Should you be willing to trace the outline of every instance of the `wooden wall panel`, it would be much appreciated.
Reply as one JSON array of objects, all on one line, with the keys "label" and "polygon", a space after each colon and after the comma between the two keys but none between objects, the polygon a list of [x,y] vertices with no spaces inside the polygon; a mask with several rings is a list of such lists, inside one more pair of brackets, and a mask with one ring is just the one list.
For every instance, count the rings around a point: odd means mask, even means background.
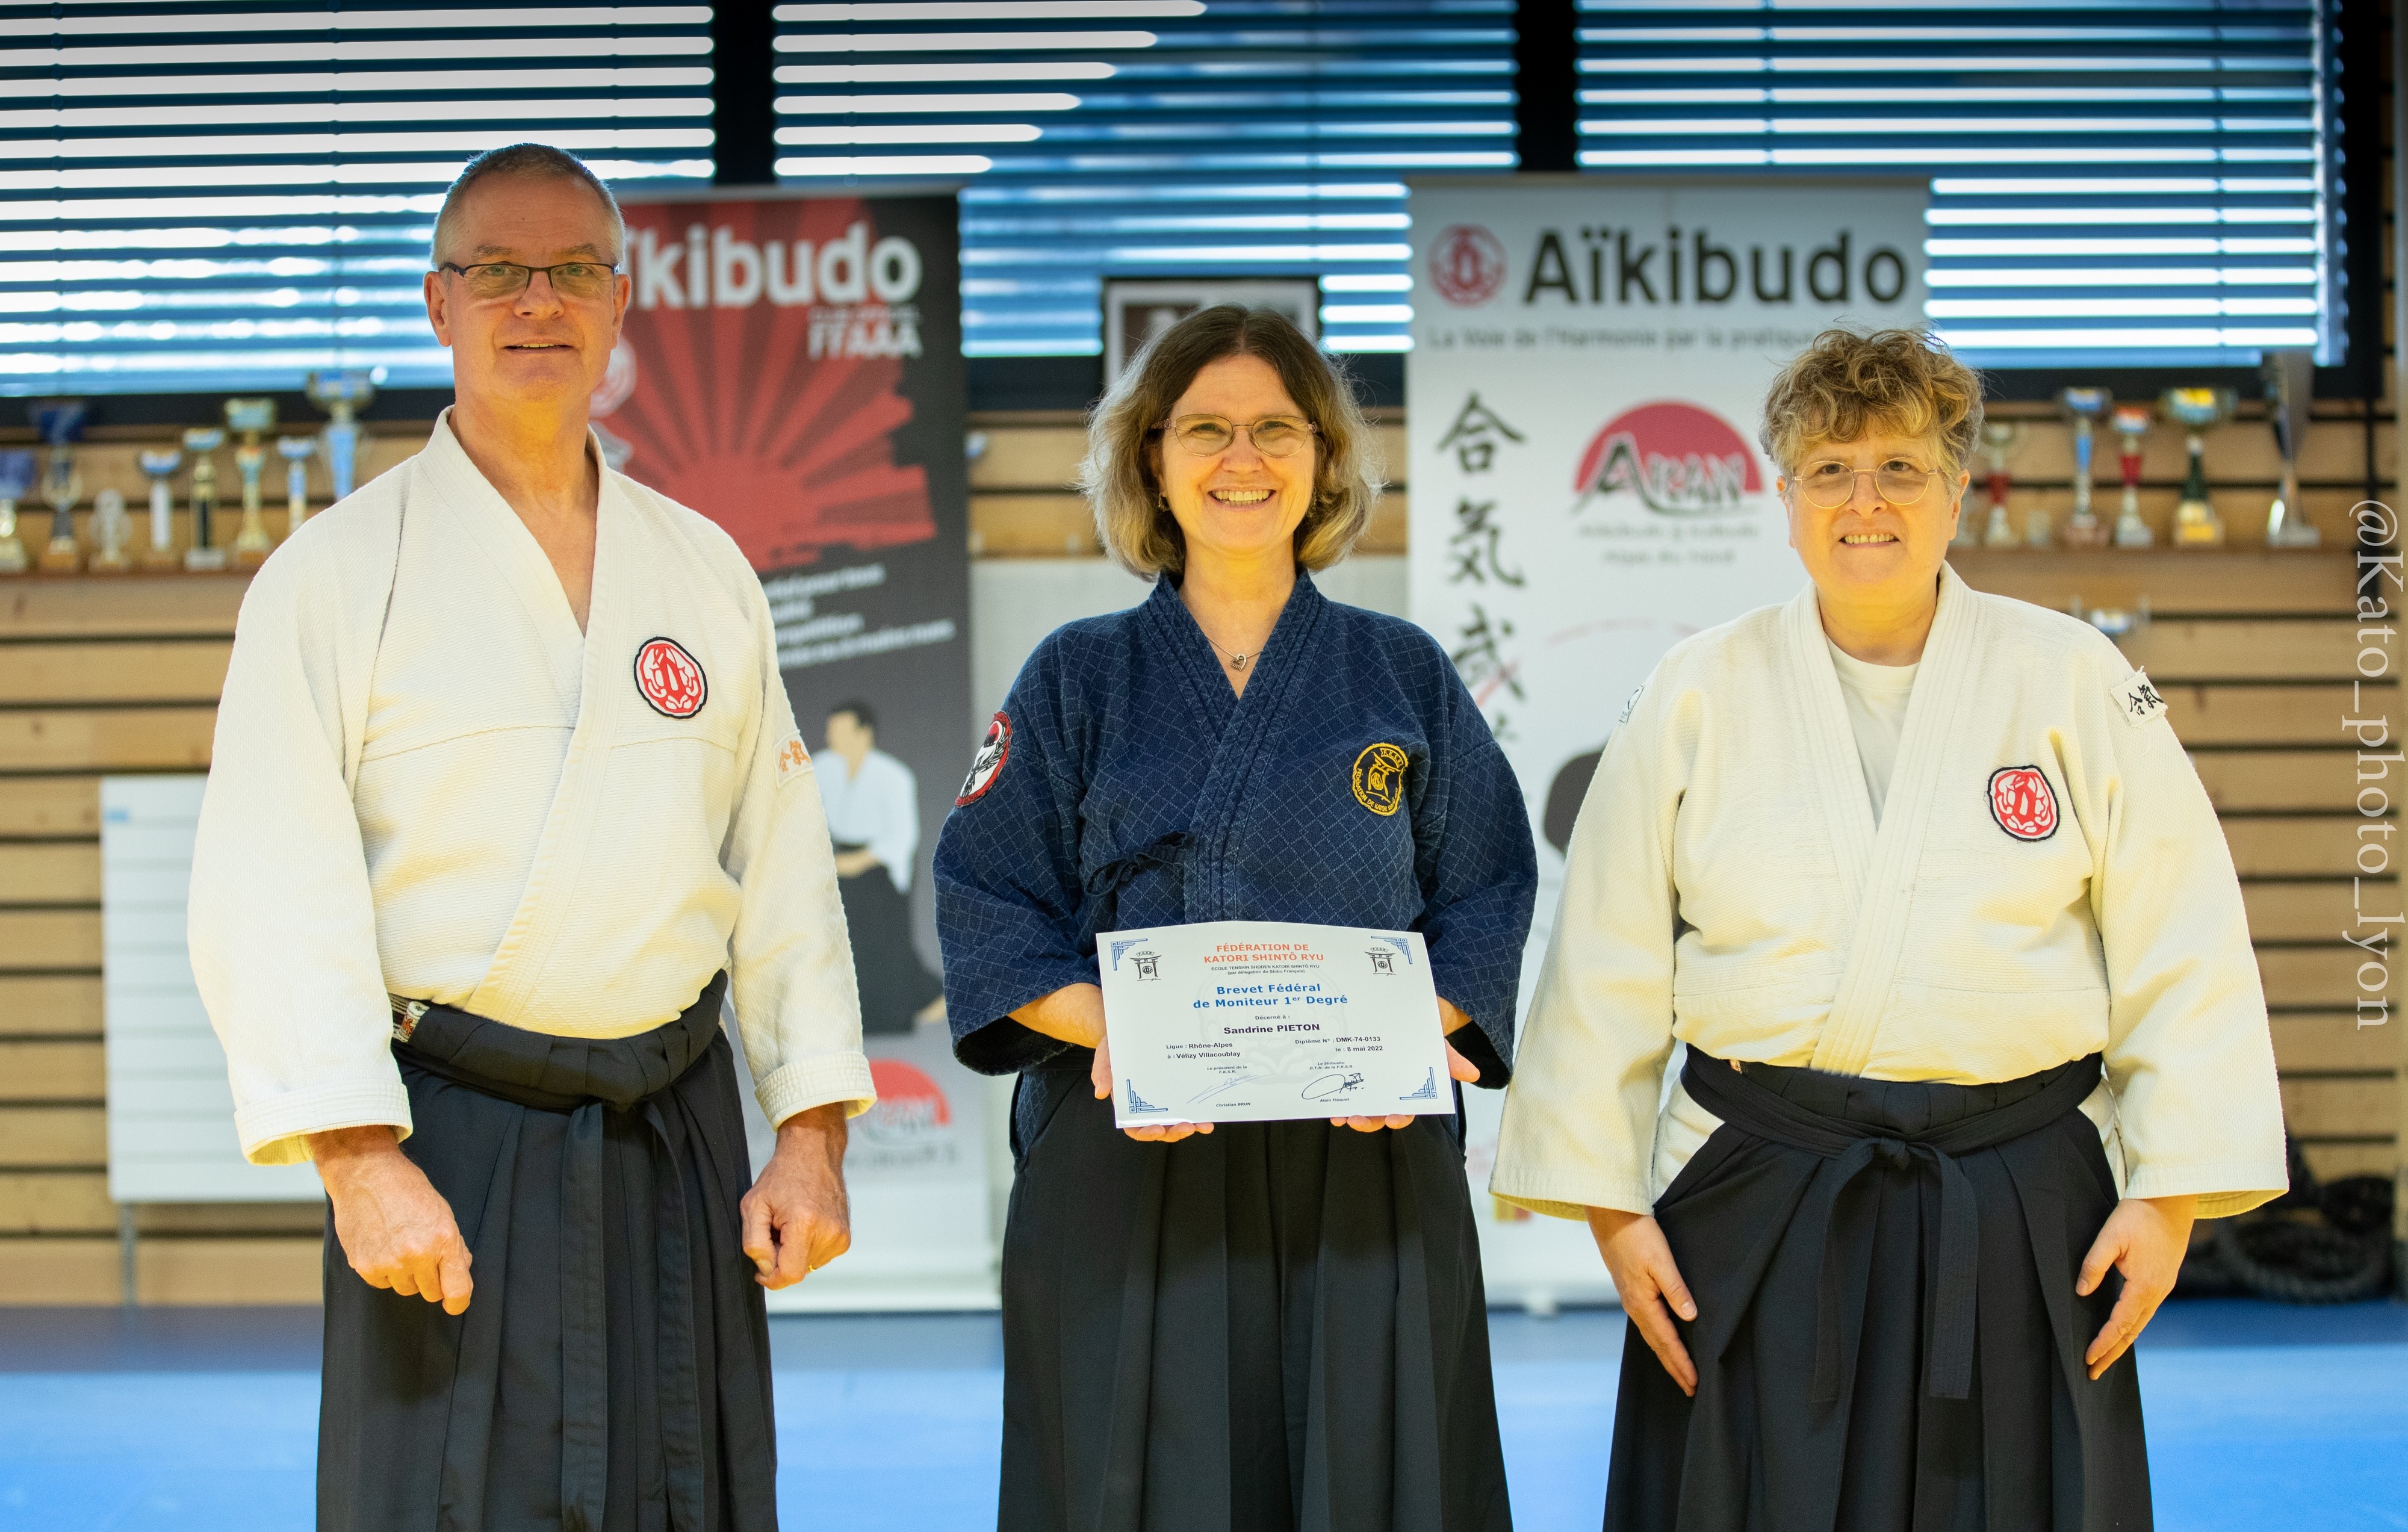
[{"label": "wooden wall panel", "polygon": [[105,1166],[107,1150],[105,1111],[96,1102],[90,1105],[0,1105],[0,1167],[15,1168],[98,1167]]},{"label": "wooden wall panel", "polygon": [[0,971],[43,971],[82,969],[97,971],[101,962],[101,915],[96,909],[84,910],[0,909]]},{"label": "wooden wall panel", "polygon": [[122,637],[232,636],[247,578],[236,574],[71,580],[30,578],[0,581],[0,638]]},{"label": "wooden wall panel", "polygon": [[[2297,810],[2353,811],[2359,785],[2350,751],[2329,749],[2220,749],[2195,752],[2191,760],[2213,803],[2220,812],[2238,813]],[[2408,771],[2391,780],[2394,806],[2408,799]]]},{"label": "wooden wall panel", "polygon": [[106,1097],[107,1086],[102,1043],[96,1039],[31,1039],[0,1038],[0,1100],[22,1102],[56,1101],[98,1101]]},{"label": "wooden wall panel", "polygon": [[2277,817],[2225,819],[2222,826],[2238,871],[2243,879],[2315,878],[2348,878],[2357,870],[2356,859],[2365,851],[2371,866],[2382,872],[2401,852],[2385,836],[2386,831],[2396,841],[2399,825],[2395,819],[2365,820],[2356,816]]},{"label": "wooden wall panel", "polygon": [[216,708],[212,706],[83,709],[36,709],[0,710],[0,769],[50,772],[103,772],[114,770],[206,770],[209,759]]},{"label": "wooden wall panel", "polygon": [[104,1027],[102,981],[96,973],[88,975],[0,974],[0,1036],[20,1035],[102,1037]]},{"label": "wooden wall panel", "polygon": [[97,844],[88,841],[54,841],[15,842],[0,841],[0,905],[98,904],[102,895]]},{"label": "wooden wall panel", "polygon": [[121,1301],[122,1284],[120,1246],[114,1238],[0,1238],[0,1290],[13,1305],[112,1305]]},{"label": "wooden wall panel", "polygon": [[223,683],[231,650],[230,639],[206,638],[192,640],[149,640],[126,642],[33,642],[0,646],[0,706],[42,703],[82,705],[115,702],[190,702],[214,706]]},{"label": "wooden wall panel", "polygon": [[241,1305],[318,1303],[322,1296],[322,1242],[320,1238],[150,1238],[137,1242],[136,1294],[144,1304]]},{"label": "wooden wall panel", "polygon": [[1951,565],[1974,587],[2064,611],[2077,597],[2087,610],[2103,607],[2137,611],[2144,594],[2154,618],[2208,615],[2332,617],[2352,610],[2353,573],[2346,555],[2327,551],[2180,551],[2162,549],[2115,551],[1956,550],[1950,554]]},{"label": "wooden wall panel", "polygon": [[2360,1027],[2353,1011],[2275,1014],[2271,1023],[2278,1067],[2287,1073],[2377,1072],[2396,1068],[2400,1059],[2400,1034],[2396,1024]]},{"label": "wooden wall panel", "polygon": [[51,1172],[0,1172],[0,1234],[49,1234],[79,1233],[114,1235],[119,1224],[115,1205],[109,1200],[107,1173],[92,1169]]},{"label": "wooden wall panel", "polygon": [[[0,838],[64,837],[96,838],[99,828],[97,778],[87,775],[0,778]],[[5,650],[0,650],[0,664],[5,664]]]}]

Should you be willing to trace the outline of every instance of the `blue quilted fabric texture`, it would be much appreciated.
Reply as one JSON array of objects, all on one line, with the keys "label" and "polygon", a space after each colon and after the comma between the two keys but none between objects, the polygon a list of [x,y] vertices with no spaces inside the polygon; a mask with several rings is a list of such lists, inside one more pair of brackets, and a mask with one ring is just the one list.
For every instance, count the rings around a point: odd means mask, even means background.
[{"label": "blue quilted fabric texture", "polygon": [[[1025,663],[1005,704],[1010,752],[979,794],[948,815],[933,856],[937,911],[956,1055],[985,1073],[1024,1072],[1014,1115],[1023,1142],[1065,1091],[1086,1091],[1091,1054],[1010,1022],[1010,1011],[1073,982],[1096,982],[1096,932],[1220,920],[1285,921],[1419,931],[1427,945],[1437,989],[1475,1023],[1451,1039],[1482,1071],[1481,1086],[1502,1087],[1511,1070],[1515,996],[1537,884],[1534,845],[1520,787],[1443,650],[1414,624],[1330,601],[1302,574],[1241,697],[1233,694],[1210,646],[1167,580],[1140,607],[1056,629]],[[1408,761],[1398,810],[1383,815],[1356,795],[1356,760],[1378,744],[1396,746]]]}]

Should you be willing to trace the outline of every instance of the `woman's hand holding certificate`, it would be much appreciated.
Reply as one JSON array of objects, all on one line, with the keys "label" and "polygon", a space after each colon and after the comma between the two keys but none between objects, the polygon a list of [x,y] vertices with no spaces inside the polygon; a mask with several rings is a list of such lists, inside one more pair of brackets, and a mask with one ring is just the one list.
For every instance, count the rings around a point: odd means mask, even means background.
[{"label": "woman's hand holding certificate", "polygon": [[1116,1124],[1133,1132],[1155,1127],[1169,1138],[1216,1121],[1278,1121],[1322,1117],[1368,1131],[1455,1110],[1451,1080],[1476,1078],[1477,1071],[1449,1046],[1419,934],[1278,923],[1224,922],[1107,933],[1098,938],[1108,1047],[1099,1051],[1096,1084],[1113,1096]]}]

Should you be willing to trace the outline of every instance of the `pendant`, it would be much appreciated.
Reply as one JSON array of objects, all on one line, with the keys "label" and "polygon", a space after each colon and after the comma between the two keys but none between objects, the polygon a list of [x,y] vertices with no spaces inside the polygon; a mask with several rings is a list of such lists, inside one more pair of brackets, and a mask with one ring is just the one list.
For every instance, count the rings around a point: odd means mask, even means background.
[{"label": "pendant", "polygon": [[1231,669],[1243,671],[1247,666],[1252,656],[1247,654],[1233,654],[1228,657]]}]

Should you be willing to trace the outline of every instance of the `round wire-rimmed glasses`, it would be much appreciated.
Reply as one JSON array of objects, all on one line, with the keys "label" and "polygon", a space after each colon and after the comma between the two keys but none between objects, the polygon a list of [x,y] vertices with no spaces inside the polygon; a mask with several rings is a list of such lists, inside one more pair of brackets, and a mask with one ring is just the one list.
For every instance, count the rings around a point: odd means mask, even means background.
[{"label": "round wire-rimmed glasses", "polygon": [[1315,426],[1300,417],[1282,415],[1266,416],[1250,422],[1238,422],[1213,414],[1191,414],[1178,417],[1154,429],[1167,433],[1187,455],[1202,458],[1215,457],[1229,449],[1242,433],[1264,457],[1283,458],[1296,452],[1315,435]]},{"label": "round wire-rimmed glasses", "polygon": [[1907,507],[1919,503],[1940,473],[1902,459],[1891,459],[1874,469],[1854,469],[1831,461],[1811,464],[1791,480],[1801,498],[1819,508],[1836,509],[1852,501],[1858,478],[1871,477],[1879,497],[1893,506]]}]

